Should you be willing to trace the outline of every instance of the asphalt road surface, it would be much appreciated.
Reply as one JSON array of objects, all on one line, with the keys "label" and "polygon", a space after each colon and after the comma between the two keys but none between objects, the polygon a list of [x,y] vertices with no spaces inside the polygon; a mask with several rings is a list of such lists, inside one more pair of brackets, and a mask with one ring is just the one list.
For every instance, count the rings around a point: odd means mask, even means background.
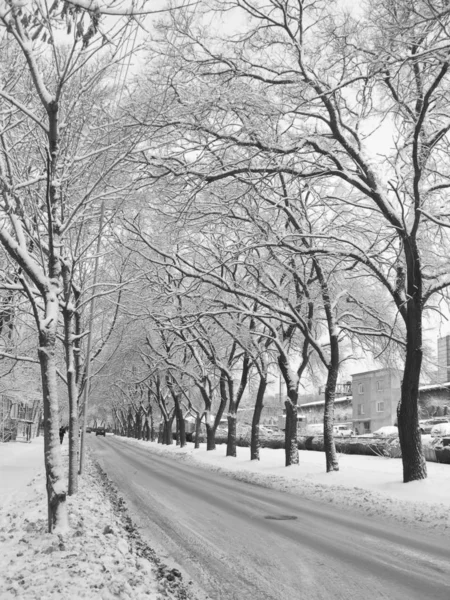
[{"label": "asphalt road surface", "polygon": [[164,553],[163,558],[169,565],[181,568],[185,578],[193,580],[209,599],[221,600],[450,600],[450,540],[413,532],[354,513],[342,511],[328,504],[315,503],[290,494],[234,480],[225,476],[154,454],[110,436],[103,438],[90,436],[90,445],[94,454],[126,500],[145,540],[156,550]]}]

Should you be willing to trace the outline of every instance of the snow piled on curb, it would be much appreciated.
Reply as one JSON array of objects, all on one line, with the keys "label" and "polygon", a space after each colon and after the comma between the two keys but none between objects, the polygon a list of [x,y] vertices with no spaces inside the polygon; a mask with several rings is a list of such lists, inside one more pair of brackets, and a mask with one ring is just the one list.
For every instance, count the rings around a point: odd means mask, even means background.
[{"label": "snow piled on curb", "polygon": [[284,467],[284,449],[261,449],[261,461],[249,461],[249,448],[237,447],[237,458],[225,456],[226,446],[221,444],[213,451],[207,451],[204,443],[197,451],[190,442],[183,450],[174,445],[168,446],[129,438],[117,437],[121,440],[146,448],[151,452],[189,462],[209,470],[216,471],[246,482],[291,493],[310,500],[331,503],[342,508],[402,523],[408,527],[424,530],[440,535],[448,535],[450,528],[450,465],[427,463],[428,479],[406,484],[402,483],[402,467],[400,459],[340,454],[340,471],[326,474],[325,469],[325,456],[323,452],[300,451],[300,465]]},{"label": "snow piled on curb", "polygon": [[[71,529],[67,533],[55,535],[47,534],[45,481],[42,460],[39,473],[27,485],[18,487],[15,495],[9,490],[8,497],[3,498],[0,507],[0,594],[1,600],[21,598],[29,600],[41,600],[54,599],[74,600],[83,599],[160,600],[173,597],[165,586],[166,582],[154,564],[136,553],[121,517],[117,514],[94,465],[88,458],[86,465],[86,474],[79,479],[79,491],[76,496],[68,497],[68,510]],[[13,444],[3,444],[0,453],[17,452]],[[67,447],[63,445],[63,457],[67,467]],[[38,447],[39,452],[43,455],[43,447]]]}]

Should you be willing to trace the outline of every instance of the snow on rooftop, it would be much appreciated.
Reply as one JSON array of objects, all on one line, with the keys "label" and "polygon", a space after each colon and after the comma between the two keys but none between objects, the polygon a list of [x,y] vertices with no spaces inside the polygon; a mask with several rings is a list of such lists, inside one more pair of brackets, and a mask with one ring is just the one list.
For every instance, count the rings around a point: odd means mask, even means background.
[{"label": "snow on rooftop", "polygon": [[[318,401],[307,403],[306,403],[299,405],[299,408],[306,408],[316,406],[324,405],[325,401],[323,399],[322,401]],[[352,396],[348,396],[344,397],[340,397],[334,400],[335,404],[345,402],[352,401]]]},{"label": "snow on rooftop", "polygon": [[441,389],[450,387],[450,382],[446,382],[444,383],[425,385],[420,385],[419,388],[419,392],[421,391],[425,391],[437,389]]}]

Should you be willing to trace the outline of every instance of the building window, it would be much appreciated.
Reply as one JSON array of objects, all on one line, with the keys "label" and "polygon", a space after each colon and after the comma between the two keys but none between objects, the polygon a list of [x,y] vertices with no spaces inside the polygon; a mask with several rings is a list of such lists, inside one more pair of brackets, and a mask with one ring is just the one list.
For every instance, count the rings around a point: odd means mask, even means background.
[{"label": "building window", "polygon": [[364,405],[362,404],[358,404],[358,408],[357,410],[358,410],[357,414],[360,415],[364,415]]},{"label": "building window", "polygon": [[364,384],[360,383],[358,386],[358,392],[359,394],[363,394],[364,392]]},{"label": "building window", "polygon": [[377,412],[383,412],[384,410],[384,401],[379,401],[381,402],[377,402]]},{"label": "building window", "polygon": [[383,381],[377,381],[376,387],[377,391],[383,391]]}]

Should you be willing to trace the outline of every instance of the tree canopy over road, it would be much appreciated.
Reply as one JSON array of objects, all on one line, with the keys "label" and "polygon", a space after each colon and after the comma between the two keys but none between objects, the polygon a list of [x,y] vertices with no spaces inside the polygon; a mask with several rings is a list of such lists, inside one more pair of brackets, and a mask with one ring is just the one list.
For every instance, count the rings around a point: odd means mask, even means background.
[{"label": "tree canopy over road", "polygon": [[[91,390],[97,412],[153,439],[155,410],[165,423],[161,439],[169,440],[174,419],[184,444],[183,417],[187,410],[197,422],[204,421],[210,449],[223,415],[228,419],[228,455],[235,456],[237,413],[243,395],[255,397],[251,458],[258,458],[259,420],[269,373],[279,371],[286,385],[286,465],[298,463],[297,408],[301,386],[310,376],[326,380],[324,427],[327,472],[338,469],[333,438],[334,402],[340,369],[349,356],[369,355],[403,371],[398,423],[405,483],[427,477],[418,420],[418,388],[423,365],[423,320],[446,311],[450,281],[449,244],[450,213],[446,200],[449,183],[449,9],[445,1],[376,0],[364,9],[347,10],[343,3],[318,0],[237,0],[164,3],[76,0],[48,3],[37,0],[4,0],[0,5],[0,227],[2,311],[28,327],[0,328],[2,360],[12,368],[19,360],[40,361],[45,418],[46,464],[50,530],[63,519],[66,492],[59,461],[59,405],[67,397],[70,407],[70,456],[69,495],[77,491],[79,418]],[[36,333],[24,356],[19,349],[31,329]]]}]

